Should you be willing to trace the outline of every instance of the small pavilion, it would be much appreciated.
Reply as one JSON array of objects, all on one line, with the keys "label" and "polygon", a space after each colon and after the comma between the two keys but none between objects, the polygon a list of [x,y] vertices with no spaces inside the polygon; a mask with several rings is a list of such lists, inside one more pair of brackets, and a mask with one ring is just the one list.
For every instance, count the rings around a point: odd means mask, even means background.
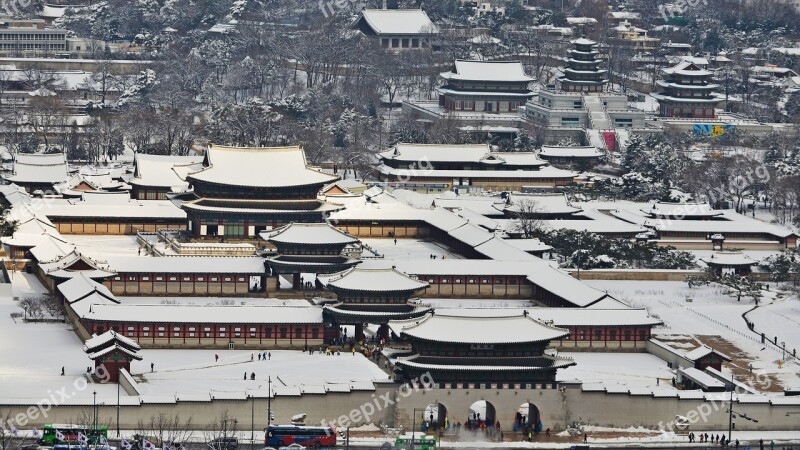
[{"label": "small pavilion", "polygon": [[364,338],[364,323],[379,324],[378,337],[388,339],[388,323],[393,320],[420,318],[431,311],[430,307],[410,303],[409,299],[430,286],[426,283],[393,268],[380,268],[368,269],[355,267],[345,271],[327,276],[317,277],[318,282],[330,291],[336,294],[335,302],[325,305],[323,312],[326,319],[336,325],[355,325],[355,338],[359,340]]},{"label": "small pavilion", "polygon": [[130,363],[134,360],[141,361],[142,357],[136,353],[142,348],[137,343],[123,336],[112,330],[109,330],[102,334],[93,337],[86,341],[83,348],[88,357],[94,361],[95,365],[95,373],[102,371],[108,374],[108,381],[113,382],[118,382],[120,377],[120,370],[124,369],[130,373]]},{"label": "small pavilion", "polygon": [[729,274],[733,274],[743,276],[749,275],[752,271],[752,267],[759,263],[740,251],[718,251],[713,253],[710,257],[704,257],[699,259],[704,263],[718,275]]}]

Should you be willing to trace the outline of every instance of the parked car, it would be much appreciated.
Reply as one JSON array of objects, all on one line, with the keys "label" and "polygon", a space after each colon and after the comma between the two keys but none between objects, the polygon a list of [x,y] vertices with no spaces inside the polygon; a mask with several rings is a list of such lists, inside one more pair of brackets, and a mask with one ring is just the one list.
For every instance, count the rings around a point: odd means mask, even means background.
[{"label": "parked car", "polygon": [[212,440],[207,443],[208,447],[212,450],[238,450],[238,439],[233,437],[222,437],[220,438],[216,438]]}]

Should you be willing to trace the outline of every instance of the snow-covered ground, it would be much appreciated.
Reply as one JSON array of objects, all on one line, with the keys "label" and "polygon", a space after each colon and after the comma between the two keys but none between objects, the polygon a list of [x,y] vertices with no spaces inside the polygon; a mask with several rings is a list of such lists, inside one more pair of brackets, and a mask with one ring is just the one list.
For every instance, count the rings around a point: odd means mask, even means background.
[{"label": "snow-covered ground", "polygon": [[[144,394],[205,393],[212,391],[233,391],[242,392],[247,389],[266,389],[269,376],[277,386],[295,386],[324,385],[328,383],[365,382],[389,379],[387,375],[375,364],[361,354],[343,353],[339,356],[329,356],[318,352],[312,355],[298,351],[280,350],[270,350],[271,357],[268,361],[250,360],[254,352],[241,350],[158,350],[152,349],[139,352],[144,360],[132,363],[131,372],[138,379],[142,379],[139,384]],[[150,374],[150,363],[154,364],[156,370]],[[251,373],[255,374],[256,380],[250,380]],[[215,355],[219,355],[219,361],[215,361]],[[243,379],[246,372],[248,380]]]},{"label": "snow-covered ground", "polygon": [[[448,259],[461,259],[461,256],[435,242],[407,238],[397,239],[396,245],[394,239],[386,239],[367,238],[361,239],[362,243],[370,247],[387,260],[408,260],[429,258],[431,254],[439,258],[445,257]],[[371,255],[367,250],[364,253],[365,256]]]},{"label": "snow-covered ground", "polygon": [[[62,391],[71,396],[84,396],[91,397],[94,390],[100,395],[116,395],[116,385],[91,384],[87,388],[83,382],[87,366],[93,365],[82,350],[82,342],[73,331],[71,325],[60,323],[25,323],[18,319],[14,320],[10,317],[11,313],[21,311],[16,302],[11,298],[0,297],[0,367],[0,397],[9,398],[21,397],[32,398],[48,398],[52,393]],[[11,272],[13,297],[22,298],[41,294],[46,291],[34,276],[21,272]],[[62,365],[65,370],[65,376],[60,375]]]},{"label": "snow-covered ground", "polygon": [[[735,296],[726,295],[725,290],[718,286],[710,286],[689,288],[686,282],[586,280],[587,284],[602,290],[634,307],[646,307],[652,315],[664,321],[664,326],[654,329],[655,335],[678,335],[692,339],[696,336],[719,336],[748,354],[752,361],[753,369],[768,374],[774,374],[784,387],[800,385],[800,366],[795,360],[778,368],[778,361],[784,357],[783,352],[769,343],[762,344],[758,335],[748,330],[742,315],[755,307],[753,299],[744,297],[738,302]],[[800,308],[798,301],[793,299],[776,299],[773,292],[766,292],[757,311],[748,315],[755,323],[755,329],[766,333],[770,338],[777,336],[779,341],[795,342],[799,334]]]},{"label": "snow-covered ground", "polygon": [[[339,356],[311,355],[297,351],[271,350],[271,360],[250,362],[252,351],[234,350],[145,350],[140,351],[143,361],[132,363],[131,372],[140,381],[143,392],[152,394],[207,393],[211,391],[243,391],[247,389],[258,389],[271,376],[276,386],[305,386],[341,382],[364,382],[388,379],[387,375],[375,364],[360,354],[343,353]],[[9,314],[22,311],[13,298],[0,298],[0,398],[43,399],[63,389],[70,398],[91,398],[94,391],[99,398],[116,396],[116,385],[91,384],[84,386],[86,368],[94,365],[82,350],[83,344],[68,323],[25,323],[20,320],[14,321]],[[34,276],[21,272],[11,272],[13,297],[39,296],[46,291]],[[219,298],[177,298],[164,300],[200,305],[228,300]],[[266,303],[309,304],[304,300],[260,299],[236,299],[236,301]],[[165,299],[153,297],[121,297],[125,303],[156,304]],[[249,380],[251,372],[256,374],[256,380]],[[65,377],[60,375],[62,365],[65,370]],[[151,362],[156,370],[150,374]],[[219,355],[219,361],[215,361],[214,355]],[[249,378],[243,381],[245,371]]]}]

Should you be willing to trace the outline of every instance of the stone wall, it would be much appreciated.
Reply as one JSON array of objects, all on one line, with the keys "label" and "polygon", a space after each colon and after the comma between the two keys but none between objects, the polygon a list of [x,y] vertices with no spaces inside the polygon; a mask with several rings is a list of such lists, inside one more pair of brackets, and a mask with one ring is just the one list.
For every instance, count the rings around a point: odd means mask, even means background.
[{"label": "stone wall", "polygon": [[[413,424],[419,425],[424,409],[431,404],[442,404],[450,423],[465,422],[472,404],[483,399],[491,404],[502,429],[509,430],[520,407],[528,402],[539,409],[543,426],[556,432],[575,422],[610,427],[640,426],[655,429],[662,427],[669,428],[676,415],[695,418],[694,430],[724,430],[728,426],[727,401],[680,400],[676,398],[655,398],[651,395],[610,394],[603,392],[583,392],[577,384],[555,389],[451,389],[411,390],[407,397],[397,384],[376,384],[376,391],[359,391],[313,395],[277,396],[271,404],[276,423],[289,423],[292,415],[307,413],[306,424],[340,423],[345,415],[352,426],[367,422],[411,428]],[[183,401],[172,396],[122,397],[120,409],[120,428],[124,430],[136,429],[138,424],[162,413],[168,417],[178,416],[183,421],[191,419],[193,429],[202,430],[213,424],[223,412],[239,420],[239,429],[251,429],[250,416],[254,414],[254,428],[261,431],[266,421],[267,399],[255,397],[238,400],[218,399],[199,400],[194,394],[192,401]],[[797,430],[797,418],[785,413],[798,410],[798,406],[735,402],[735,410],[757,419],[758,423],[742,420],[736,422],[736,430]],[[12,402],[0,400],[0,411],[13,417],[19,414],[30,418],[22,427],[39,427],[48,423],[71,423],[91,412],[92,404],[82,401],[80,405],[56,406],[46,411],[46,416],[26,412],[37,400],[27,403],[18,399]],[[99,423],[116,429],[116,398],[98,398]],[[363,420],[364,411],[370,411],[369,421]],[[125,390],[134,388],[126,385]]]}]

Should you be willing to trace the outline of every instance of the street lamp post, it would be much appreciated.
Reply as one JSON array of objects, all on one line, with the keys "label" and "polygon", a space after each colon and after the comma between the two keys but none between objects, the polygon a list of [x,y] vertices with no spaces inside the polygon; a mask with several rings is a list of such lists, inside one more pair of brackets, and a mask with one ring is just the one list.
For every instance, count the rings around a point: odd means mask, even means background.
[{"label": "street lamp post", "polygon": [[416,423],[416,413],[417,411],[421,411],[425,414],[425,408],[413,408],[412,415],[413,415],[412,422],[411,448],[411,450],[415,449],[415,443]]},{"label": "street lamp post", "polygon": [[747,415],[733,410],[733,394],[735,389],[734,378],[733,372],[731,375],[731,392],[729,402],[729,414],[728,437],[729,442],[732,438],[732,430],[734,426],[733,421],[734,414],[743,419],[754,422],[754,423],[758,423],[758,420]]},{"label": "street lamp post", "polygon": [[93,391],[93,433],[95,429],[96,431],[97,425],[97,414],[96,391]]},{"label": "street lamp post", "polygon": [[118,378],[117,383],[117,395],[116,416],[116,424],[117,438],[120,438],[120,382]]},{"label": "street lamp post", "polygon": [[250,393],[251,407],[251,450],[254,446],[254,415],[255,397],[251,394]]},{"label": "street lamp post", "polygon": [[269,376],[268,379],[268,412],[267,410],[268,416],[268,428],[271,424],[272,419],[271,402],[271,398],[272,394],[271,387],[271,376]]}]

